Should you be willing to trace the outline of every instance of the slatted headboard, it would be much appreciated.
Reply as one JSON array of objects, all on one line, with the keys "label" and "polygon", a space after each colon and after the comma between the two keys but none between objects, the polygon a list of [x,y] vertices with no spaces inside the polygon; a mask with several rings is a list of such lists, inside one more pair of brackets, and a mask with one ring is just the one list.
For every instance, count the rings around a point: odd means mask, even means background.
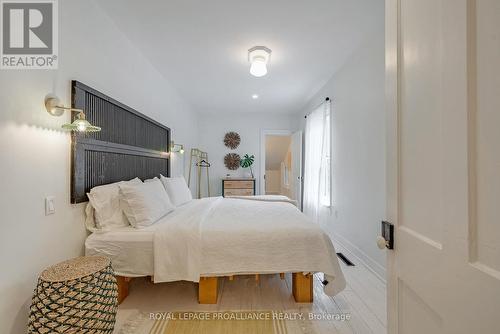
[{"label": "slatted headboard", "polygon": [[[72,133],[71,198],[72,204],[88,201],[86,194],[93,187],[138,177],[142,179],[152,178],[161,174],[170,177],[170,146],[171,132],[169,128],[131,108],[77,81],[72,81],[72,107],[84,110],[87,120],[92,124],[102,127],[101,132],[91,133]],[[72,114],[72,120],[76,118],[76,113]]]}]

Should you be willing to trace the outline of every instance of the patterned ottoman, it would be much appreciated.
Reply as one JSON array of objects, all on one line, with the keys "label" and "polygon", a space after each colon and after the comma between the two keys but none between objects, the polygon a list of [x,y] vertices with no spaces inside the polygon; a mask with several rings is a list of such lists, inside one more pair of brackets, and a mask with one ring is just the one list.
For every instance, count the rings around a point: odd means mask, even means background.
[{"label": "patterned ottoman", "polygon": [[118,293],[116,280],[109,258],[92,255],[91,257],[79,257],[55,265],[43,271],[38,280],[38,284],[34,291],[29,317],[28,333],[100,333],[112,334],[114,327],[117,308],[117,299]]}]

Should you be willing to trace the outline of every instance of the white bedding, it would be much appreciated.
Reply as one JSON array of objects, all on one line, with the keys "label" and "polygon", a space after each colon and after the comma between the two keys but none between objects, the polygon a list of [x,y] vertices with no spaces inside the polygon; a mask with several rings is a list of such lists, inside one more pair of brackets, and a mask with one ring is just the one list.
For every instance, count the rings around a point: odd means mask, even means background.
[{"label": "white bedding", "polygon": [[85,246],[85,254],[88,256],[100,255],[105,256],[111,259],[113,269],[117,275],[128,277],[136,277],[154,275],[153,252],[153,242],[154,232],[150,231],[138,230],[132,227],[129,227],[102,233],[93,233],[86,239]]},{"label": "white bedding", "polygon": [[168,220],[173,219],[178,215],[189,215],[192,211],[191,207],[196,205],[197,200],[194,200],[189,203],[178,207],[172,212],[153,225],[142,229],[137,229],[131,226],[105,231],[96,230],[86,239],[85,246],[85,252],[87,256],[96,255],[101,255],[109,257],[112,261],[113,269],[117,275],[132,277],[149,276],[154,274],[154,255],[153,246],[155,230],[159,228]]},{"label": "white bedding", "polygon": [[257,201],[276,202],[283,202],[292,204],[296,206],[297,206],[297,201],[291,199],[286,196],[282,195],[255,195],[253,196],[227,196],[224,198],[234,199],[253,200]]},{"label": "white bedding", "polygon": [[335,250],[330,239],[317,225],[313,223],[295,207],[289,203],[277,202],[255,201],[240,199],[208,198],[193,203],[191,214],[178,214],[159,226],[154,233],[154,282],[163,282],[183,280],[198,282],[201,276],[218,276],[236,274],[294,272],[323,272],[330,283],[324,288],[327,294],[333,295],[341,291],[345,286],[345,281],[336,256]]},{"label": "white bedding", "polygon": [[293,272],[324,272],[329,283],[325,288],[326,294],[333,295],[341,291],[345,286],[345,281],[339,265],[334,248],[328,236],[290,203],[282,202],[253,201],[244,199],[207,198],[200,200],[194,200],[185,205],[179,207],[152,226],[139,230],[130,227],[112,231],[92,234],[86,240],[86,255],[105,255],[111,258],[115,272],[119,275],[132,277],[139,276],[154,275],[155,282],[163,282],[183,280],[198,282],[201,276],[220,276],[238,274]]}]

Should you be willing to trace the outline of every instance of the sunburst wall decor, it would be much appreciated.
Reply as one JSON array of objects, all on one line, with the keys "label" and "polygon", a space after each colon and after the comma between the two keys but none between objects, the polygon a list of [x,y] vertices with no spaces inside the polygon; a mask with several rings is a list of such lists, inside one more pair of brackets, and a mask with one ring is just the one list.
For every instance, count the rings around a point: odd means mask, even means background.
[{"label": "sunburst wall decor", "polygon": [[232,170],[236,170],[239,168],[240,164],[240,160],[241,160],[239,155],[235,153],[228,153],[224,158],[224,163],[227,169]]},{"label": "sunburst wall decor", "polygon": [[241,139],[240,135],[237,133],[232,131],[225,134],[224,141],[225,146],[231,149],[235,149],[240,145]]}]

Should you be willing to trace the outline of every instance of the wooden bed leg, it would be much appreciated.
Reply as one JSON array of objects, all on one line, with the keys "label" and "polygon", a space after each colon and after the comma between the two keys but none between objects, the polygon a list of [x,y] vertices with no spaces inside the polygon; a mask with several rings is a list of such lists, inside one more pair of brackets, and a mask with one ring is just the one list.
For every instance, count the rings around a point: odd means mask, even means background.
[{"label": "wooden bed leg", "polygon": [[229,281],[233,281],[234,279],[234,275],[229,275],[231,276],[227,276],[229,277]]},{"label": "wooden bed leg", "polygon": [[304,275],[303,273],[292,273],[292,291],[294,298],[297,303],[313,303],[313,275],[311,274]]},{"label": "wooden bed leg", "polygon": [[121,304],[126,297],[128,296],[129,292],[129,283],[131,280],[131,278],[127,277],[120,276],[116,276],[117,283],[118,287],[118,304]]},{"label": "wooden bed leg", "polygon": [[200,277],[198,296],[199,304],[216,304],[218,297],[218,277]]},{"label": "wooden bed leg", "polygon": [[259,282],[260,279],[260,275],[259,274],[255,274],[255,281],[258,282]]},{"label": "wooden bed leg", "polygon": [[279,276],[280,274],[280,279],[284,280],[285,278],[285,273],[280,273]]}]

